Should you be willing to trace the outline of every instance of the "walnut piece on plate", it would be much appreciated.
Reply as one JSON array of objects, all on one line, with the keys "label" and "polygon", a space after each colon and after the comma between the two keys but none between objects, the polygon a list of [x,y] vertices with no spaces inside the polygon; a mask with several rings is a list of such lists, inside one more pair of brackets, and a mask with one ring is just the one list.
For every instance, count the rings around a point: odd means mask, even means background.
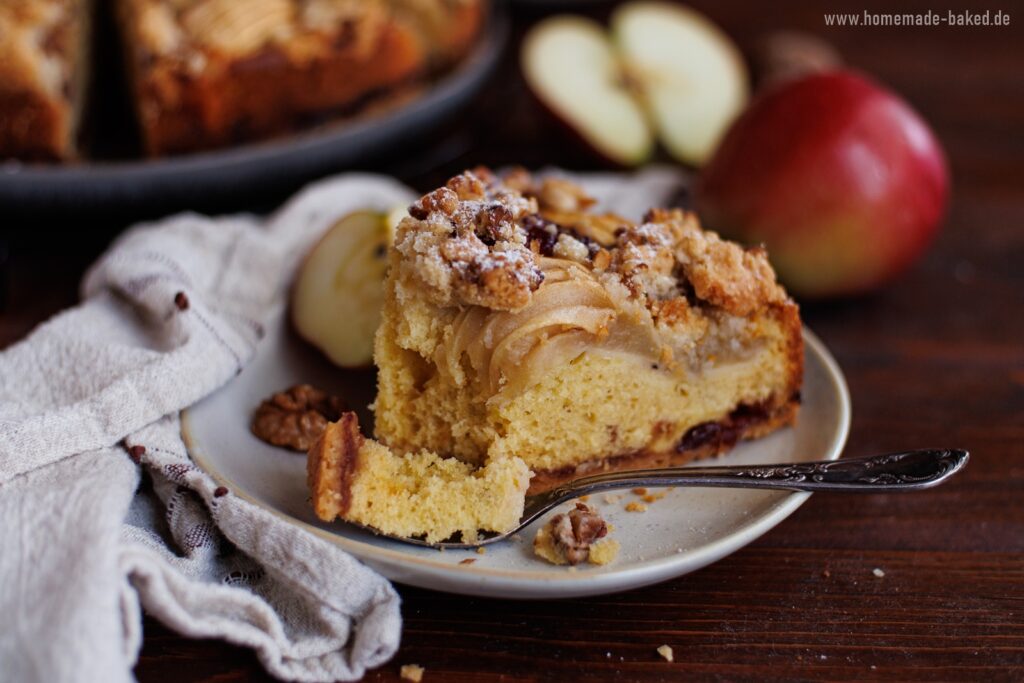
[{"label": "walnut piece on plate", "polygon": [[554,515],[538,532],[534,540],[534,550],[536,555],[554,564],[565,565],[576,565],[585,561],[595,564],[606,564],[616,557],[619,547],[616,541],[605,538],[608,532],[608,526],[596,511],[585,504],[578,502],[575,508],[568,512]]},{"label": "walnut piece on plate", "polygon": [[255,412],[251,428],[255,436],[268,443],[305,453],[321,435],[329,422],[336,421],[347,408],[344,402],[339,398],[307,384],[300,384],[278,393],[263,401]]}]

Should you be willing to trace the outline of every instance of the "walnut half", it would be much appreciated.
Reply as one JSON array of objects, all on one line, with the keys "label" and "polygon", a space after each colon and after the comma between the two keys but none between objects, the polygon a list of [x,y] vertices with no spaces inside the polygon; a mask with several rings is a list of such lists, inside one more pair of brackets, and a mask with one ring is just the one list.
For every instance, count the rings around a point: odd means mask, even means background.
[{"label": "walnut half", "polygon": [[321,435],[329,422],[336,421],[347,408],[344,402],[339,398],[307,384],[300,384],[278,393],[263,401],[255,412],[251,427],[253,433],[262,440],[273,445],[288,448],[305,453]]},{"label": "walnut half", "polygon": [[564,564],[575,565],[588,560],[594,561],[589,555],[594,543],[607,535],[608,528],[605,522],[597,512],[583,503],[577,503],[575,508],[565,514],[561,513],[554,515],[546,525],[539,530],[534,542],[534,548],[537,555],[555,564]]}]

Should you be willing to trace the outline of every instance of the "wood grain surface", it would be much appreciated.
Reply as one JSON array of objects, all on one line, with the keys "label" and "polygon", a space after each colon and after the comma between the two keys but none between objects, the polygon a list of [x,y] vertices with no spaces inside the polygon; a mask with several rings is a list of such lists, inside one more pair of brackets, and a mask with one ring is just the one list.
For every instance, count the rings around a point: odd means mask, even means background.
[{"label": "wood grain surface", "polygon": [[[848,456],[925,446],[965,447],[973,452],[969,467],[945,487],[915,494],[846,497],[818,495],[761,540],[706,569],[663,584],[618,595],[561,601],[517,602],[466,598],[401,587],[405,625],[402,648],[391,663],[367,675],[366,680],[397,681],[400,664],[416,663],[426,667],[426,681],[720,680],[1024,680],[1024,32],[1022,3],[978,7],[1009,12],[1010,27],[942,28],[827,28],[822,11],[893,11],[890,3],[876,1],[820,5],[787,0],[758,5],[731,1],[695,2],[749,50],[772,29],[793,28],[820,34],[837,46],[847,60],[900,92],[931,122],[948,151],[955,186],[945,230],[924,259],[885,291],[855,300],[803,306],[804,318],[832,350],[848,377],[854,409]],[[480,163],[598,168],[531,100],[518,77],[514,48],[492,83],[464,115],[419,147],[396,152],[377,166],[426,190],[464,166]],[[74,217],[1,220],[0,263],[4,263],[0,348],[13,343],[46,317],[75,302],[81,273],[123,225],[123,216],[85,225]],[[141,681],[234,681],[267,679],[251,652],[214,641],[188,641],[147,617],[145,641],[135,673]],[[281,187],[280,196],[254,198],[246,208],[268,208],[295,188]],[[543,12],[516,8],[518,34]],[[948,10],[925,2],[901,3],[900,11]],[[665,662],[654,650],[663,643],[674,647],[675,663]]]}]

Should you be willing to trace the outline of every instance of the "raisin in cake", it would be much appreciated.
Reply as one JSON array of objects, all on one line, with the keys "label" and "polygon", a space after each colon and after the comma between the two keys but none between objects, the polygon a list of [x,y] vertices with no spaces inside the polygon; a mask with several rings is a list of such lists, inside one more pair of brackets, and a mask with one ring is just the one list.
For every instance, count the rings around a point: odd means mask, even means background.
[{"label": "raisin in cake", "polygon": [[[802,377],[803,346],[798,308],[778,283],[762,249],[746,249],[701,229],[695,215],[681,210],[653,210],[640,222],[590,211],[593,203],[579,187],[558,178],[536,182],[523,171],[500,178],[480,168],[461,175],[416,202],[396,231],[385,288],[385,304],[375,343],[378,384],[373,451],[361,442],[358,463],[441,456],[478,468],[521,460],[532,475],[531,493],[595,471],[672,465],[726,451],[739,440],[760,437],[795,421]],[[326,495],[342,500],[351,481],[378,476],[366,470],[344,480],[311,476],[315,503]],[[322,518],[346,517],[345,505],[317,510]],[[391,529],[364,515],[362,522],[394,533]],[[454,493],[445,502],[454,510],[461,505]]]}]

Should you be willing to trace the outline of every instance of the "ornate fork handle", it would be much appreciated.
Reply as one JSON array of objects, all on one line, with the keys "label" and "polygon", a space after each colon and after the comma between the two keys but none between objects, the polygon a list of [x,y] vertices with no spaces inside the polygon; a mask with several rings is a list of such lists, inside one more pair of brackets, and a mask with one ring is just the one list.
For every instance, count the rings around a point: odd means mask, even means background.
[{"label": "ornate fork handle", "polygon": [[968,451],[956,449],[924,449],[841,460],[767,465],[670,468],[600,474],[582,478],[555,489],[546,496],[548,506],[552,499],[565,500],[590,493],[630,486],[642,487],[683,486],[777,489],[803,491],[877,492],[925,489],[939,484],[964,466],[969,458]]}]

